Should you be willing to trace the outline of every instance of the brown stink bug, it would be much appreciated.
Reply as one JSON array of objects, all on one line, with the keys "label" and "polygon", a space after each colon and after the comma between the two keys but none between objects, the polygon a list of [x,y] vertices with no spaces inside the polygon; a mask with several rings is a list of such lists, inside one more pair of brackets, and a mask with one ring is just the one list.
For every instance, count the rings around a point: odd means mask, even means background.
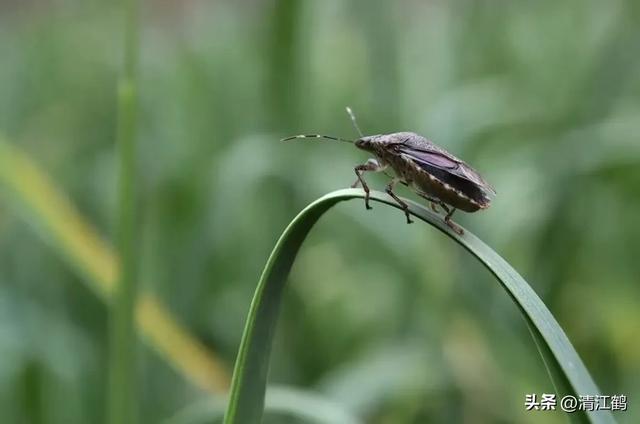
[{"label": "brown stink bug", "polygon": [[283,141],[302,138],[317,138],[348,142],[363,150],[373,153],[376,157],[370,159],[365,163],[354,168],[357,178],[352,187],[356,187],[361,183],[365,193],[365,206],[369,210],[369,188],[362,176],[365,171],[378,172],[391,168],[395,174],[387,185],[385,191],[403,208],[408,223],[412,223],[408,210],[408,205],[394,193],[393,189],[398,182],[411,188],[421,197],[429,201],[433,210],[437,212],[437,204],[446,212],[444,220],[449,227],[460,235],[464,231],[450,219],[457,208],[469,213],[488,208],[495,191],[476,171],[464,162],[429,140],[413,132],[404,132],[367,136],[363,135],[351,110],[347,106],[347,111],[360,138],[354,141],[337,137],[315,134],[294,136],[283,139]]}]

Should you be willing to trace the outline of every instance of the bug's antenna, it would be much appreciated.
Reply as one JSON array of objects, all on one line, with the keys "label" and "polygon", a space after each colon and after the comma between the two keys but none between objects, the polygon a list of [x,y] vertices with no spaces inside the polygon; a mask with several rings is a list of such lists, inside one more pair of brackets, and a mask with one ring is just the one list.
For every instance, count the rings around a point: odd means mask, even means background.
[{"label": "bug's antenna", "polygon": [[349,115],[352,122],[360,137],[364,137],[364,135],[361,130],[357,123],[356,117],[355,116],[352,110],[348,105],[346,108],[346,110]]},{"label": "bug's antenna", "polygon": [[338,141],[345,142],[353,144],[353,140],[350,140],[338,137],[316,134],[309,134],[307,135],[297,135],[281,139],[281,141],[287,141],[297,139],[311,138],[326,139]]}]

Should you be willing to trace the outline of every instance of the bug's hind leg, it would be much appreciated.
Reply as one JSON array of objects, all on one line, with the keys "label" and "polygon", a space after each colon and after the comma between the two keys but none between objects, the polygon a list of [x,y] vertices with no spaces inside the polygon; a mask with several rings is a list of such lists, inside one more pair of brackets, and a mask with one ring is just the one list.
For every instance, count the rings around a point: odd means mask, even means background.
[{"label": "bug's hind leg", "polygon": [[394,187],[400,180],[395,178],[390,181],[386,187],[385,191],[401,206],[405,214],[407,221],[407,225],[413,222],[410,217],[409,210],[407,203],[400,199],[393,191]]},{"label": "bug's hind leg", "polygon": [[381,165],[377,160],[371,158],[364,164],[356,166],[354,169],[357,179],[350,187],[355,188],[360,184],[362,184],[363,189],[365,192],[365,203],[366,209],[372,209],[369,204],[369,200],[370,190],[368,186],[362,177],[363,173],[368,171],[373,172],[377,172],[382,171],[387,167]]},{"label": "bug's hind leg", "polygon": [[430,196],[425,193],[421,191],[416,191],[419,196],[429,201],[429,204],[434,213],[439,213],[438,207],[442,202],[438,199],[434,197]]},{"label": "bug's hind leg", "polygon": [[451,217],[456,210],[457,209],[453,208],[449,209],[445,204],[441,202],[440,205],[445,211],[447,213],[445,217],[444,218],[445,223],[455,232],[459,235],[465,234],[464,233],[463,229],[456,224],[451,220]]}]

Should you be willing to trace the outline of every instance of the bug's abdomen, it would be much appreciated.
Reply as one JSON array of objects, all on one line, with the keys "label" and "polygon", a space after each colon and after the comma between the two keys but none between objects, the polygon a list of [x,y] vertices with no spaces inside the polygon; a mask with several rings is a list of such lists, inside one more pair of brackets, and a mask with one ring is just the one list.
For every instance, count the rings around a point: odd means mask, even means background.
[{"label": "bug's abdomen", "polygon": [[489,206],[490,200],[486,197],[478,186],[469,181],[435,167],[431,168],[423,166],[419,166],[409,159],[397,156],[390,158],[385,158],[400,177],[420,192],[436,198],[453,207],[468,212],[474,212],[480,209],[484,209]]},{"label": "bug's abdomen", "polygon": [[420,171],[412,182],[416,188],[425,193],[431,195],[456,208],[468,212],[473,212],[488,207],[488,203],[485,204],[473,198],[473,190],[466,184],[458,184],[457,178],[442,181],[433,175],[424,171]]}]

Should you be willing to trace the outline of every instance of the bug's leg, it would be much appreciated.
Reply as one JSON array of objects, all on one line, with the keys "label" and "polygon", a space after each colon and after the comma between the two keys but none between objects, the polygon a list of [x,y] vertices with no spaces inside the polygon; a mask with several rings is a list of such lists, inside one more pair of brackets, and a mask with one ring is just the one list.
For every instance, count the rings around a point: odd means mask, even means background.
[{"label": "bug's leg", "polygon": [[382,171],[387,167],[381,165],[376,159],[371,158],[364,164],[356,166],[354,169],[357,179],[350,187],[355,188],[360,184],[362,184],[363,189],[365,192],[365,203],[366,209],[372,209],[369,205],[369,198],[370,190],[368,186],[362,177],[362,174],[367,171],[375,172]]},{"label": "bug's leg", "polygon": [[431,208],[435,213],[439,213],[437,206],[441,204],[442,202],[438,199],[428,195],[425,193],[421,191],[417,191],[417,194],[422,197],[429,201],[429,204]]},{"label": "bug's leg", "polygon": [[393,191],[393,189],[397,182],[399,182],[399,179],[393,178],[386,187],[385,191],[401,206],[405,214],[407,220],[407,224],[414,222],[410,218],[408,207],[407,203],[400,199]]},{"label": "bug's leg", "polygon": [[447,213],[444,219],[445,223],[455,232],[461,236],[464,232],[462,229],[451,220],[451,216],[452,216],[456,209],[454,208],[448,209],[445,205],[441,203],[440,205]]},{"label": "bug's leg", "polygon": [[[388,177],[391,179],[396,178],[395,176],[389,173],[385,170],[381,171]],[[408,186],[408,184],[407,182],[403,180],[399,180],[398,182],[406,186]],[[385,168],[386,170],[386,167]]]},{"label": "bug's leg", "polygon": [[369,158],[366,163],[361,165],[357,165],[354,169],[357,177],[356,181],[351,185],[351,188],[357,188],[361,184],[363,185],[363,189],[367,190],[365,187],[367,186],[361,175],[366,171],[373,171],[371,172],[383,171],[387,167],[382,167],[376,159]]}]

